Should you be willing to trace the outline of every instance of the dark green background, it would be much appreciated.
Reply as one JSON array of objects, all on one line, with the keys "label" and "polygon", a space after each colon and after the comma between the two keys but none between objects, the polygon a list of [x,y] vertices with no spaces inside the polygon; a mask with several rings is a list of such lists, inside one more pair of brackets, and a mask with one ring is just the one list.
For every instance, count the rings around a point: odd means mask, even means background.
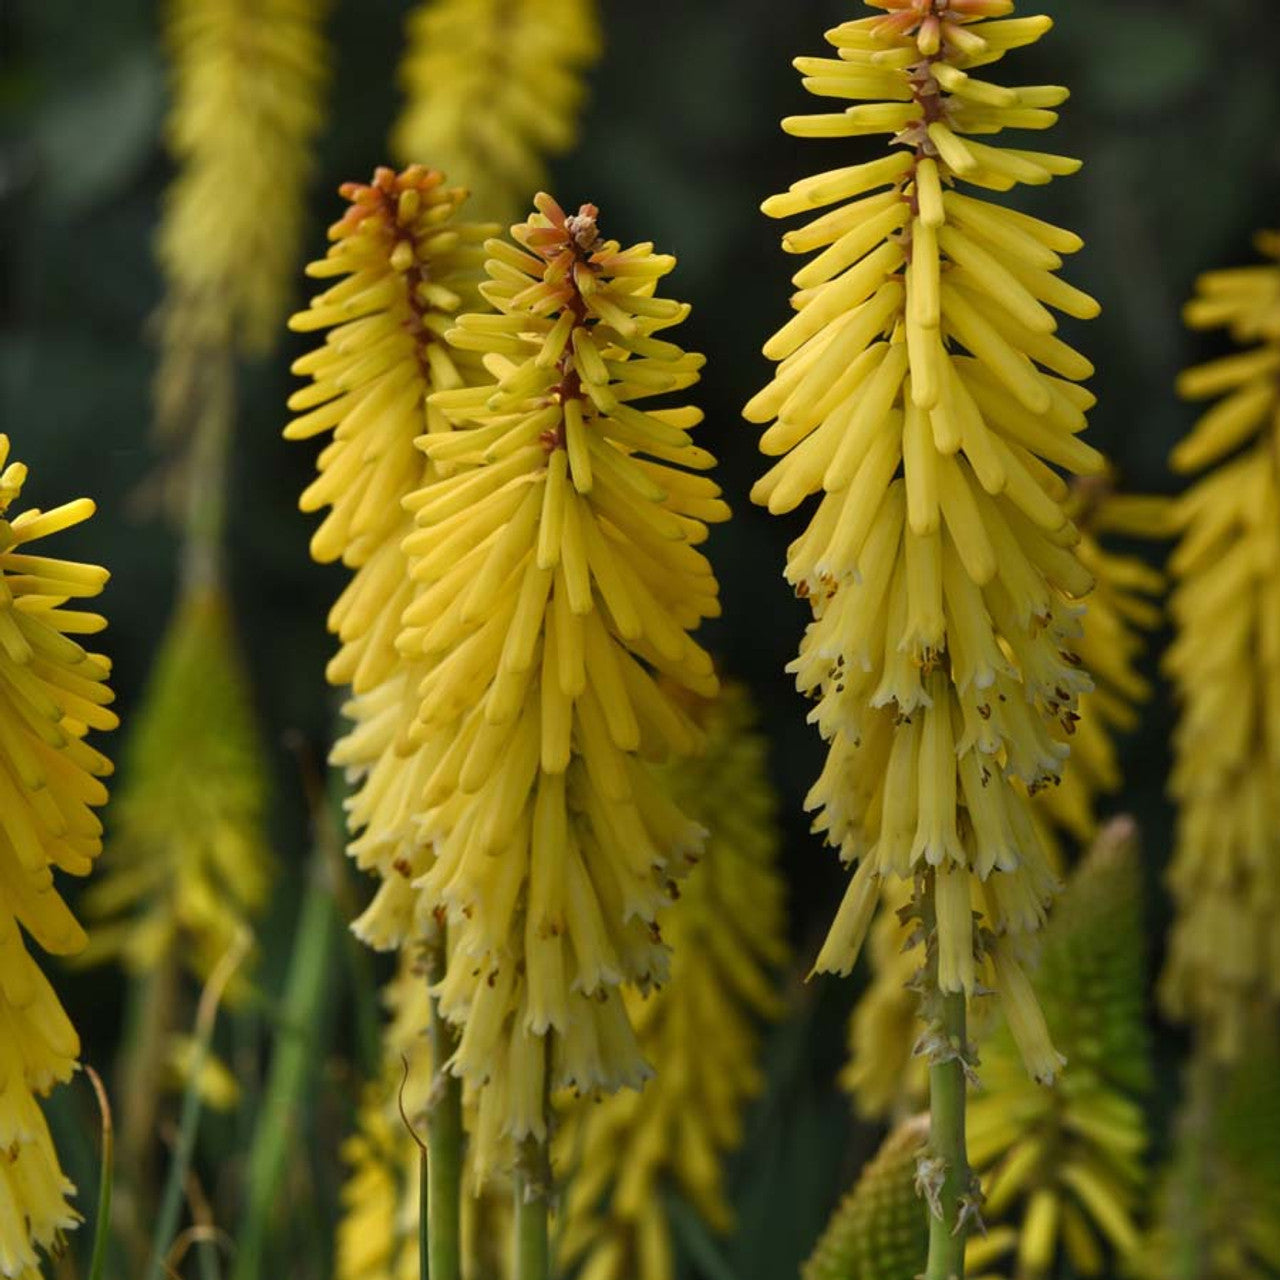
[{"label": "dark green background", "polygon": [[[785,318],[791,260],[778,249],[779,228],[757,212],[760,199],[805,174],[870,156],[880,142],[799,142],[783,136],[777,119],[809,108],[789,58],[823,51],[822,29],[863,9],[829,0],[603,0],[606,53],[596,73],[579,151],[557,166],[554,190],[562,203],[597,202],[605,232],[626,242],[649,238],[681,260],[669,290],[695,306],[682,340],[710,361],[698,396],[709,417],[701,441],[716,451],[735,518],[710,544],[723,587],[725,617],[707,632],[728,669],[751,682],[771,735],[787,830],[785,865],[793,886],[794,937],[802,962],[811,956],[843,881],[833,856],[808,837],[799,804],[819,765],[820,745],[783,673],[804,621],[780,577],[785,545],[797,526],[752,509],[745,494],[762,465],[739,407],[769,376],[758,347]],[[2,426],[32,470],[26,500],[43,506],[86,493],[100,503],[96,521],[64,539],[64,551],[107,563],[114,577],[104,601],[121,711],[127,723],[170,604],[175,540],[161,522],[136,518],[131,497],[151,465],[148,389],[155,356],[145,330],[162,291],[150,247],[169,170],[160,134],[167,93],[155,6],[142,0],[9,0],[0,13],[0,204]],[[1086,158],[1083,174],[1026,194],[1024,205],[1082,233],[1088,243],[1067,273],[1104,303],[1104,316],[1075,337],[1098,367],[1091,439],[1113,457],[1128,488],[1173,492],[1163,458],[1193,416],[1171,394],[1174,372],[1213,345],[1183,333],[1177,312],[1199,269],[1249,261],[1252,230],[1280,222],[1280,23],[1264,0],[1048,0],[1058,27],[1036,47],[1010,56],[993,76],[1008,83],[1068,83],[1075,94],[1047,148]],[[287,334],[275,358],[246,370],[233,478],[233,567],[238,610],[278,782],[274,822],[282,868],[262,982],[278,985],[306,840],[291,732],[323,752],[334,703],[321,678],[330,645],[322,620],[341,578],[307,562],[309,520],[294,510],[315,451],[281,441],[289,360],[305,347]],[[794,1016],[771,1041],[770,1093],[735,1172],[745,1219],[728,1261],[741,1278],[789,1275],[870,1135],[849,1132],[844,1101],[831,1092],[852,986],[826,982],[794,989]],[[334,188],[379,164],[397,100],[394,79],[405,2],[342,0],[330,20],[337,65],[310,206],[305,258],[323,252],[323,227],[341,208]],[[1168,843],[1169,817],[1161,799],[1172,711],[1163,688],[1124,757],[1130,785],[1114,805],[1136,811],[1146,827],[1155,919],[1165,912],[1157,881]],[[117,978],[60,976],[91,1063],[111,1061],[122,1000]],[[1159,1053],[1169,1067],[1180,1042],[1164,1030]],[[351,1039],[340,1020],[334,1055],[348,1055]],[[333,1194],[336,1169],[317,1176],[321,1197]],[[332,1161],[331,1133],[320,1132],[316,1154]],[[1167,1103],[1176,1086],[1170,1065],[1161,1094]]]}]

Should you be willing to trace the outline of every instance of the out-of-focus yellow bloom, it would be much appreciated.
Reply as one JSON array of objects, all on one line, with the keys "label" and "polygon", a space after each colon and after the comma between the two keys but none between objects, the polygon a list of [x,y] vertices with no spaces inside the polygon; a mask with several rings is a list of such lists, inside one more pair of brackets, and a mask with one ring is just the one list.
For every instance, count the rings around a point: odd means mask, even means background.
[{"label": "out-of-focus yellow bloom", "polygon": [[[427,1105],[433,1070],[429,1038],[429,985],[414,946],[402,950],[399,970],[385,991],[391,1017],[384,1035],[384,1071],[367,1089],[359,1110],[358,1129],[343,1143],[343,1157],[350,1171],[342,1193],[344,1213],[337,1230],[336,1273],[338,1280],[418,1280],[420,1149],[406,1123],[425,1138]],[[507,1198],[486,1194],[463,1197],[463,1274],[466,1280],[496,1280],[506,1274],[503,1265]]]},{"label": "out-of-focus yellow bloom", "polygon": [[188,966],[198,977],[207,978],[263,904],[270,884],[272,858],[265,831],[266,765],[257,733],[252,699],[226,599],[219,589],[191,589],[169,624],[126,747],[122,785],[115,800],[103,875],[84,897],[85,912],[97,923],[84,959],[92,963],[119,956],[134,973],[145,973],[170,960]]},{"label": "out-of-focus yellow bloom", "polygon": [[491,239],[485,295],[500,315],[464,315],[448,336],[453,345],[482,353],[496,385],[437,392],[431,402],[455,427],[419,441],[441,475],[407,501],[419,527],[405,542],[417,588],[400,642],[408,660],[430,662],[414,736],[433,761],[423,797],[420,837],[435,844],[435,859],[419,881],[424,911],[446,911],[452,958],[438,991],[443,1015],[463,1028],[453,1068],[479,1096],[473,1155],[482,1174],[501,1160],[504,1140],[543,1136],[546,1088],[592,1093],[640,1083],[647,1073],[618,988],[662,981],[667,960],[656,917],[701,846],[704,832],[674,805],[650,764],[695,751],[702,735],[672,687],[711,697],[717,687],[710,659],[688,633],[718,609],[717,584],[697,545],[728,512],[713,481],[695,473],[715,461],[687,435],[703,415],[693,407],[644,410],[639,401],[692,386],[704,359],[653,335],[685,318],[688,306],[654,295],[675,259],[602,238],[592,205],[570,216],[543,194],[536,214],[512,231],[517,244]]},{"label": "out-of-focus yellow bloom", "polygon": [[115,728],[107,658],[85,651],[77,638],[99,632],[105,624],[99,615],[65,607],[69,602],[98,596],[109,575],[96,566],[31,554],[32,543],[85,521],[95,508],[86,498],[49,510],[10,514],[28,473],[25,465],[9,461],[9,437],[0,434],[0,1084],[0,1275],[7,1280],[39,1280],[41,1254],[57,1254],[64,1233],[80,1220],[67,1199],[75,1190],[63,1175],[37,1098],[71,1077],[79,1052],[79,1040],[53,989],[27,949],[27,938],[49,954],[67,955],[82,949],[86,937],[55,887],[54,871],[85,876],[101,846],[101,824],[92,809],[108,799],[102,779],[112,771],[109,762],[85,741],[88,731]]},{"label": "out-of-focus yellow bloom", "polygon": [[411,13],[408,25],[408,48],[400,73],[407,100],[391,135],[392,150],[402,163],[424,163],[443,170],[470,191],[473,215],[510,225],[547,183],[546,158],[568,151],[574,142],[585,89],[583,75],[599,56],[600,43],[595,0],[423,0]]},{"label": "out-of-focus yellow bloom", "polygon": [[930,1126],[926,1115],[903,1122],[886,1139],[876,1156],[866,1164],[853,1188],[836,1209],[817,1247],[802,1269],[803,1280],[907,1280],[924,1272],[927,1250],[927,1230],[916,1188],[917,1164],[925,1150]]},{"label": "out-of-focus yellow bloom", "polygon": [[415,528],[401,501],[430,475],[430,464],[414,443],[421,434],[448,431],[448,421],[426,399],[433,391],[459,388],[487,378],[477,355],[454,349],[444,336],[459,310],[479,310],[483,238],[493,229],[464,222],[458,215],[465,195],[436,171],[414,166],[398,174],[382,167],[369,184],[347,184],[342,190],[351,207],[330,231],[328,256],[308,266],[308,275],[333,282],[289,322],[298,331],[328,330],[324,345],[296,362],[293,371],[311,377],[310,385],[294,393],[288,405],[298,415],[284,432],[291,440],[333,434],[319,456],[319,475],[301,497],[303,511],[329,510],[312,539],[312,555],[321,562],[341,561],[353,574],[328,620],[342,647],[327,669],[332,683],[352,685],[355,696],[344,709],[355,724],[332,755],[360,784],[348,803],[352,857],[382,878],[379,892],[355,928],[374,947],[396,946],[411,933],[414,897],[410,882],[428,865],[429,845],[417,828],[421,797],[434,760],[411,745],[407,735],[419,712],[417,686],[430,667],[400,656],[395,642],[414,589],[401,543]]},{"label": "out-of-focus yellow bloom", "polygon": [[673,1250],[662,1195],[663,1183],[673,1182],[713,1229],[727,1232],[733,1218],[723,1190],[722,1153],[740,1143],[743,1107],[761,1089],[756,1019],[777,1016],[781,1007],[770,973],[786,955],[783,885],[774,865],[778,846],[774,798],[766,773],[766,741],[755,732],[745,691],[731,686],[704,713],[708,741],[705,756],[664,771],[672,798],[710,831],[703,857],[681,886],[680,900],[664,919],[664,931],[674,953],[669,984],[646,997],[628,989],[626,999],[642,1048],[656,1074],[641,1092],[570,1104],[557,1142],[571,1173],[560,1237],[562,1264],[581,1262],[583,1280],[672,1280]]},{"label": "out-of-focus yellow bloom", "polygon": [[1178,1119],[1173,1157],[1158,1190],[1154,1227],[1135,1270],[1144,1280],[1273,1280],[1280,1271],[1280,1151],[1274,1137],[1280,1130],[1280,1048],[1273,1025],[1250,1042],[1249,1053],[1233,1064],[1223,1064],[1202,1053],[1190,1065],[1188,1098]]},{"label": "out-of-focus yellow bloom", "polygon": [[887,157],[804,179],[763,205],[772,217],[828,210],[783,238],[790,252],[822,251],[795,275],[794,316],[764,347],[779,371],[745,409],[749,420],[769,424],[761,449],[781,459],[756,485],[752,497],[779,515],[822,493],[808,530],[790,548],[786,577],[814,611],[794,672],[800,688],[818,700],[811,717],[831,744],[827,766],[807,802],[820,812],[816,824],[856,870],[816,968],[847,973],[857,957],[885,881],[922,873],[936,916],[938,986],[944,992],[972,991],[980,976],[999,992],[1034,1076],[1051,1080],[1059,1065],[1019,960],[1019,939],[1039,928],[1056,885],[1047,848],[1033,818],[1031,795],[1061,778],[1079,695],[1092,687],[1076,655],[1082,599],[1094,580],[1078,554],[1068,486],[1055,469],[1098,475],[1105,460],[1079,437],[1094,396],[1076,384],[1093,373],[1091,363],[1055,336],[1054,310],[1089,319],[1099,306],[1054,273],[1081,242],[1071,233],[959,190],[1000,191],[1076,172],[1078,162],[1047,153],[993,147],[976,136],[1049,127],[1068,91],[1053,86],[1007,89],[972,74],[1049,29],[1048,17],[1005,19],[1011,0],[878,0],[888,14],[841,24],[826,35],[837,57],[797,59],[806,87],[816,95],[869,103],[783,121],[788,133],[813,139],[889,134],[895,148]]},{"label": "out-of-focus yellow bloom", "polygon": [[160,425],[171,428],[187,421],[209,352],[233,348],[256,354],[270,348],[287,303],[302,228],[305,184],[312,167],[310,144],[321,122],[320,97],[327,73],[321,26],[328,0],[168,0],[167,35],[173,66],[173,106],[167,128],[177,173],[166,196],[157,249],[168,288],[161,316],[162,361],[156,384]]},{"label": "out-of-focus yellow bloom", "polygon": [[1148,1182],[1142,1160],[1147,1138],[1141,1097],[1150,1084],[1149,1048],[1145,1026],[1145,977],[1140,868],[1132,821],[1121,817],[1105,828],[1060,898],[1043,936],[1043,954],[1035,982],[1054,1040],[1067,1054],[1067,1066],[1050,1091],[1029,1082],[1021,1068],[1018,1048],[1005,1026],[982,1043],[983,1087],[970,1095],[968,1117],[969,1152],[974,1168],[984,1172],[984,1216],[989,1223],[1017,1223],[1016,1235],[1002,1236],[1017,1253],[1017,1274],[1027,1280],[1054,1274],[1058,1255],[1065,1249],[1075,1275],[1101,1275],[1107,1262],[1103,1242],[1126,1258],[1139,1242],[1134,1217]]},{"label": "out-of-focus yellow bloom", "polygon": [[1178,389],[1187,399],[1217,399],[1171,456],[1174,468],[1185,473],[1215,466],[1178,501],[1173,519],[1181,539],[1168,565],[1176,583],[1170,606],[1178,634],[1165,659],[1183,709],[1174,739],[1175,761],[1171,789],[1179,807],[1175,854],[1169,881],[1177,910],[1160,991],[1166,1010],[1203,1028],[1218,1058],[1233,1059],[1244,1049],[1245,1029],[1252,1016],[1274,1017],[1280,1006],[1280,690],[1280,231],[1259,236],[1258,247],[1273,262],[1203,275],[1184,315],[1197,330],[1224,327],[1244,350],[1183,373]]}]

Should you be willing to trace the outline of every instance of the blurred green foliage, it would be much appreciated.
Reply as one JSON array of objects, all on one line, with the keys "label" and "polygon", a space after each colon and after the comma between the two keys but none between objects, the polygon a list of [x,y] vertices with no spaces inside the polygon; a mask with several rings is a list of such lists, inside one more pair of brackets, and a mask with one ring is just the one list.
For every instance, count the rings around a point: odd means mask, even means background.
[{"label": "blurred green foliage", "polygon": [[[796,527],[752,509],[745,494],[761,467],[739,407],[768,377],[759,346],[784,315],[791,266],[758,202],[805,173],[871,156],[876,141],[798,143],[781,135],[778,118],[804,107],[791,56],[821,51],[823,29],[862,10],[854,0],[602,0],[606,44],[579,150],[558,168],[556,193],[563,203],[597,202],[606,231],[626,242],[649,238],[681,259],[671,288],[695,306],[682,341],[710,358],[699,396],[709,416],[700,441],[716,452],[736,520],[712,534],[726,611],[709,636],[729,669],[752,684],[769,730],[787,830],[796,947],[809,956],[842,880],[834,856],[809,837],[800,802],[818,768],[821,747],[784,672],[805,619],[781,579],[784,548]],[[32,469],[31,500],[44,506],[85,492],[99,501],[100,517],[64,539],[64,551],[110,565],[114,577],[104,601],[126,727],[171,603],[176,550],[172,532],[139,508],[138,490],[151,470],[148,321],[161,293],[150,245],[169,168],[161,137],[166,88],[155,0],[13,0],[0,10],[0,402],[3,427]],[[1087,159],[1082,175],[1033,193],[1028,207],[1082,233],[1088,248],[1068,266],[1069,278],[1101,299],[1105,313],[1078,342],[1098,363],[1092,440],[1112,455],[1128,488],[1172,492],[1164,456],[1192,419],[1171,393],[1174,372],[1201,353],[1177,313],[1198,270],[1248,261],[1251,231],[1280,220],[1280,27],[1265,0],[1045,0],[1057,31],[1000,68],[1019,83],[1068,83],[1074,92],[1051,148]],[[281,989],[308,841],[297,744],[322,757],[334,709],[321,672],[332,646],[322,623],[341,576],[307,561],[310,522],[294,510],[312,458],[279,438],[299,340],[283,333],[279,352],[245,373],[233,471],[231,552],[238,614],[271,755],[277,801],[273,829],[284,872],[265,937],[262,983],[268,995]],[[876,1134],[853,1133],[834,1083],[853,985],[824,981],[790,992],[794,1014],[773,1037],[769,1086],[734,1172],[744,1227],[724,1263],[741,1280],[794,1274],[851,1171],[876,1144]],[[329,24],[337,61],[305,256],[319,256],[340,180],[365,177],[385,155],[406,0],[338,0]],[[334,1153],[355,1091],[356,1032],[340,1009],[300,1165],[286,1185],[296,1209],[275,1247],[294,1250],[290,1276],[322,1275],[338,1174]],[[1136,813],[1145,830],[1151,921],[1167,918],[1157,885],[1170,822],[1161,794],[1173,711],[1163,688],[1123,753],[1129,784],[1113,805]],[[93,1064],[114,1057],[123,998],[118,974],[58,974]],[[201,1171],[208,1185],[234,1183],[245,1148],[243,1119],[204,1129]],[[68,1160],[83,1188],[94,1186],[92,1149],[76,1130],[76,1098],[58,1121]],[[250,1081],[264,1069],[267,1034],[261,1021],[237,1032],[234,1062]],[[1178,1042],[1166,1033],[1157,1041],[1160,1109],[1169,1107]]]}]

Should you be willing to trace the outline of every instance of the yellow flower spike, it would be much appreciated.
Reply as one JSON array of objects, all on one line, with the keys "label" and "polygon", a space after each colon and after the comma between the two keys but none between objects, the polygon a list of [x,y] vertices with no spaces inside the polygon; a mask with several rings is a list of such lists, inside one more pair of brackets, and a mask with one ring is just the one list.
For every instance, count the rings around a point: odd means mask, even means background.
[{"label": "yellow flower spike", "polygon": [[[1003,89],[970,74],[1042,34],[1048,19],[1003,19],[1008,3],[884,0],[885,15],[847,22],[826,34],[839,59],[802,61],[810,93],[843,100],[872,99],[832,115],[793,117],[783,127],[797,136],[842,137],[885,132],[896,150],[887,158],[802,180],[763,206],[770,216],[818,215],[785,242],[791,251],[825,250],[791,302],[797,314],[764,348],[780,370],[745,412],[766,425],[766,447],[782,457],[752,494],[777,512],[821,496],[810,530],[791,547],[786,576],[814,612],[794,671],[832,754],[807,803],[841,856],[891,883],[917,877],[932,900],[937,876],[940,976],[947,987],[971,992],[982,976],[1008,1000],[1042,1074],[1056,1062],[1015,956],[1017,937],[1037,930],[1055,887],[1050,850],[1033,817],[1031,796],[1062,777],[1080,696],[1092,687],[1079,662],[1080,598],[1091,589],[1065,485],[1048,464],[1096,475],[1104,459],[1076,438],[1092,396],[1073,384],[1093,372],[1088,361],[1054,336],[1055,313],[1095,315],[1097,305],[1052,274],[1080,241],[1068,232],[962,192],[1043,183],[1078,166],[1052,154],[998,149],[972,138],[1053,123],[1041,103],[1066,95]],[[817,967],[843,973],[855,961],[861,933],[838,921]],[[970,930],[960,905],[971,895],[981,920]],[[954,876],[973,882],[968,893],[952,892]]]},{"label": "yellow flower spike", "polygon": [[101,846],[101,824],[92,810],[106,802],[110,762],[85,741],[89,731],[115,728],[107,658],[84,650],[79,640],[104,628],[102,617],[72,606],[98,595],[109,576],[102,568],[30,553],[36,541],[83,522],[94,512],[93,502],[81,499],[47,511],[11,512],[28,473],[22,464],[9,461],[9,438],[0,434],[0,759],[4,793],[0,800],[0,1152],[0,1274],[8,1280],[39,1280],[42,1259],[61,1252],[63,1234],[81,1220],[68,1201],[75,1189],[63,1175],[38,1098],[73,1075],[80,1041],[53,989],[28,950],[28,940],[49,954],[70,955],[84,947],[85,936],[55,887],[54,872],[87,875]]},{"label": "yellow flower spike", "polygon": [[[548,1086],[593,1093],[639,1083],[647,1073],[618,990],[625,981],[645,987],[667,972],[656,916],[700,848],[704,833],[670,799],[648,763],[695,750],[701,736],[675,689],[710,697],[717,687],[710,659],[687,633],[718,610],[716,582],[701,552],[707,522],[728,516],[716,485],[699,474],[713,462],[686,434],[701,416],[695,409],[639,407],[653,394],[690,387],[703,360],[655,335],[682,319],[688,308],[654,293],[675,260],[602,238],[592,205],[570,216],[544,194],[530,220],[513,229],[516,246],[491,240],[485,297],[516,324],[509,330],[464,316],[445,337],[476,342],[497,382],[491,387],[438,394],[431,402],[455,430],[419,439],[427,458],[453,460],[453,472],[430,481],[406,502],[418,524],[411,557],[416,594],[399,641],[407,660],[433,664],[418,686],[421,713],[410,737],[431,765],[419,835],[435,844],[435,859],[417,881],[419,912],[447,911],[452,961],[439,989],[442,1012],[463,1029],[453,1069],[478,1096],[475,1165],[482,1175],[506,1159],[505,1142],[544,1135],[533,1086],[546,1074]],[[452,563],[433,556],[429,548],[455,530],[463,537]],[[549,343],[563,345],[554,365],[539,359]],[[459,456],[468,437],[477,443],[475,455]],[[568,342],[560,319],[575,316]]]},{"label": "yellow flower spike", "polygon": [[510,225],[547,180],[546,160],[569,150],[576,139],[585,90],[583,78],[601,52],[595,0],[421,0],[408,17],[408,46],[398,75],[407,98],[391,135],[392,150],[402,163],[420,162],[441,168],[470,190],[476,215]]},{"label": "yellow flower spike", "polygon": [[[407,663],[396,648],[400,624],[414,597],[403,543],[413,547],[414,518],[400,504],[428,476],[430,465],[414,442],[420,434],[448,432],[448,421],[427,402],[433,391],[454,394],[488,378],[477,354],[451,346],[442,336],[462,309],[480,309],[482,242],[492,228],[463,221],[459,214],[466,194],[435,171],[413,166],[399,173],[380,167],[369,184],[347,184],[341,191],[350,208],[330,229],[329,253],[307,269],[327,286],[289,324],[302,333],[327,330],[324,345],[295,362],[294,371],[311,378],[289,401],[297,415],[284,432],[289,439],[329,438],[319,457],[319,475],[301,497],[303,510],[329,509],[311,542],[317,560],[341,560],[353,576],[330,613],[329,623],[342,645],[327,671],[331,682],[352,685],[355,695],[343,709],[354,725],[334,749],[332,759],[360,782],[347,803],[352,855],[362,869],[377,871],[382,885],[355,928],[374,947],[395,946],[412,932],[414,897],[410,881],[424,870],[430,846],[418,833],[416,819],[435,758],[413,749],[408,736],[418,712],[417,686],[431,668],[423,662]],[[455,563],[464,544],[452,530],[431,546],[436,557]]]},{"label": "yellow flower spike", "polygon": [[1202,275],[1185,317],[1192,328],[1226,328],[1243,350],[1184,373],[1178,388],[1189,399],[1215,401],[1171,457],[1176,470],[1197,471],[1213,466],[1175,505],[1174,522],[1179,541],[1168,565],[1175,584],[1170,607],[1177,634],[1164,662],[1181,702],[1171,789],[1179,807],[1175,853],[1169,876],[1176,912],[1160,993],[1166,1011],[1201,1028],[1216,1057],[1231,1060],[1245,1051],[1246,1028],[1253,1018],[1273,1016],[1280,1007],[1280,967],[1276,962],[1274,919],[1280,907],[1280,548],[1280,232],[1258,237],[1266,264]]},{"label": "yellow flower spike", "polygon": [[160,315],[162,358],[157,378],[158,420],[167,429],[186,427],[210,351],[234,348],[259,355],[272,345],[290,293],[303,221],[304,189],[312,167],[310,147],[323,118],[320,97],[327,78],[327,59],[321,28],[328,0],[168,0],[166,30],[173,65],[174,103],[167,126],[170,148],[180,169],[168,191],[156,248],[169,290]]},{"label": "yellow flower spike", "polygon": [[198,977],[207,977],[265,902],[273,863],[265,829],[266,766],[257,732],[253,704],[227,601],[221,590],[194,588],[187,594],[168,626],[126,750],[122,784],[112,810],[112,825],[101,878],[85,893],[84,908],[96,926],[84,959],[92,964],[120,956],[134,973],[147,973],[170,962],[189,966]]},{"label": "yellow flower spike", "polygon": [[625,998],[655,1076],[640,1095],[620,1094],[600,1102],[567,1102],[556,1146],[571,1174],[562,1214],[561,1261],[601,1280],[670,1280],[673,1246],[661,1199],[661,1184],[671,1182],[715,1231],[729,1230],[732,1216],[723,1189],[722,1154],[740,1141],[744,1106],[759,1090],[757,1018],[778,1016],[781,1004],[770,973],[785,959],[783,887],[774,865],[778,846],[774,800],[765,771],[765,741],[755,732],[745,691],[729,685],[718,703],[706,708],[706,755],[664,771],[673,798],[710,831],[702,859],[682,885],[680,899],[663,923],[673,954],[670,984],[646,997],[629,989]]}]

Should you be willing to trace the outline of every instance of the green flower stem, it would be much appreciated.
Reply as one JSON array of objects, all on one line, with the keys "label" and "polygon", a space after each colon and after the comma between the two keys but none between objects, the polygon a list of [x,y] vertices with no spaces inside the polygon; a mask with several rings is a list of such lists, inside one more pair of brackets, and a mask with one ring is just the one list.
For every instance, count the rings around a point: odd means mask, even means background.
[{"label": "green flower stem", "polygon": [[[424,1174],[426,1178],[427,1254],[424,1273],[434,1280],[461,1280],[461,1194],[463,1149],[462,1100],[461,1080],[445,1069],[456,1047],[456,1033],[440,1013],[437,999],[431,997],[429,1030],[434,1077],[427,1114],[427,1151]],[[443,978],[446,960],[443,930],[427,951],[427,979],[433,984]]]},{"label": "green flower stem", "polygon": [[339,937],[339,926],[332,893],[324,877],[328,861],[325,845],[341,840],[328,817],[318,835],[311,875],[302,906],[280,1015],[285,1029],[303,1029],[294,1034],[278,1034],[248,1161],[243,1215],[239,1229],[233,1280],[260,1280],[267,1240],[278,1219],[280,1179],[287,1159],[298,1138],[299,1118],[306,1104],[307,1085],[315,1079],[320,1057],[315,1035],[330,986]]},{"label": "green flower stem", "polygon": [[188,590],[205,588],[221,581],[223,537],[226,523],[228,462],[236,411],[236,363],[230,347],[223,345],[205,353],[201,406],[186,456],[183,460],[186,504],[181,572],[182,585]]},{"label": "green flower stem", "polygon": [[548,1280],[550,1255],[548,1226],[550,1191],[550,1170],[547,1144],[530,1138],[523,1145],[517,1166],[514,1191],[515,1205],[515,1280]]},{"label": "green flower stem", "polygon": [[965,1272],[964,1259],[967,1224],[961,1200],[969,1193],[970,1175],[967,1156],[965,1126],[966,1084],[962,1056],[966,1045],[966,999],[963,993],[939,995],[941,1029],[953,1053],[943,1055],[930,1065],[930,1130],[929,1153],[944,1174],[938,1197],[941,1215],[930,1208],[928,1253],[925,1280],[963,1280]]}]

